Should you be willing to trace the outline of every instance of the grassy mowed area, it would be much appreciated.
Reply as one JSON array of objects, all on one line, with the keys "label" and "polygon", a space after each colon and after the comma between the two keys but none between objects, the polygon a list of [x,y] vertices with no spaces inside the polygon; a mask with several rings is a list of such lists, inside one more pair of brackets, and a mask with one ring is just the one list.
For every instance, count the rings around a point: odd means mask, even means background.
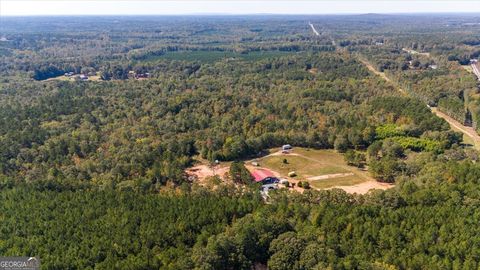
[{"label": "grassy mowed area", "polygon": [[330,188],[336,186],[350,186],[358,184],[359,184],[366,181],[356,175],[351,175],[353,176],[348,176],[335,178],[309,181],[311,186],[315,188],[320,189]]},{"label": "grassy mowed area", "polygon": [[295,148],[293,153],[309,158],[315,159],[317,161],[323,163],[331,164],[335,164],[347,166],[343,155],[333,150],[318,150],[314,149],[304,148],[296,147],[298,148]]},{"label": "grassy mowed area", "polygon": [[[333,150],[320,150],[296,147],[290,154],[270,155],[259,160],[260,166],[280,173],[283,177],[287,177],[288,172],[294,171],[298,174],[294,179],[305,181],[306,179],[311,183],[312,187],[320,189],[336,186],[349,186],[359,184],[363,182],[374,180],[367,172],[347,165],[344,159],[343,155]],[[338,174],[341,173],[354,173],[350,176],[336,177],[327,179],[315,180],[308,180],[308,178],[317,176],[333,174]],[[271,149],[272,154],[279,149]],[[287,163],[282,162],[286,159]]]},{"label": "grassy mowed area", "polygon": [[[330,164],[326,164],[314,161],[301,156],[290,155],[286,155],[274,156],[266,157],[260,161],[260,165],[262,166],[278,172],[286,176],[289,172],[294,171],[296,172],[297,176],[296,178],[303,179],[310,177],[328,174],[343,173],[350,172],[342,167],[335,166]],[[283,162],[284,159],[286,159],[288,163]]]},{"label": "grassy mowed area", "polygon": [[[60,75],[60,76],[47,79],[44,81],[76,81],[75,78],[75,76],[68,77],[64,75]],[[90,76],[88,77],[88,81],[101,81],[101,77],[98,75],[93,75],[95,76]]]}]

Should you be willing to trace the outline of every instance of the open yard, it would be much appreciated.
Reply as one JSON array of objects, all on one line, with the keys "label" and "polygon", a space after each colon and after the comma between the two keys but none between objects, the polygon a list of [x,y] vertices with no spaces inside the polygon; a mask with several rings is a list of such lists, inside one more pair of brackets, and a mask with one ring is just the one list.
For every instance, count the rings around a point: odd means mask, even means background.
[{"label": "open yard", "polygon": [[[300,192],[304,192],[302,188],[298,187],[298,182],[303,181],[308,181],[313,189],[326,189],[339,188],[345,190],[346,192],[363,194],[372,189],[387,189],[394,186],[392,185],[380,183],[371,177],[368,172],[346,164],[343,155],[333,150],[319,150],[304,148],[296,148],[286,155],[277,149],[269,150],[272,154],[245,162],[247,169],[252,173],[259,169],[268,169],[275,177],[287,179],[290,183],[295,184],[294,189]],[[225,182],[231,162],[222,162],[218,165],[214,167],[209,166],[205,160],[200,160],[197,165],[186,170],[187,175],[202,185],[207,185],[209,177],[216,175]],[[295,170],[296,176],[290,178],[287,174]]]},{"label": "open yard", "polygon": [[[256,160],[260,167],[266,168],[274,172],[281,177],[287,179],[294,184],[300,181],[308,181],[312,188],[319,189],[341,188],[350,193],[365,193],[372,189],[386,189],[392,187],[391,185],[380,183],[371,177],[367,171],[356,168],[357,167],[348,166],[344,160],[343,155],[332,150],[317,150],[305,148],[295,148],[292,152],[285,154],[278,152],[273,152],[278,149],[273,149],[271,154]],[[288,172],[295,171],[298,176],[292,177],[288,177]]]},{"label": "open yard", "polygon": [[[309,159],[308,157],[302,156],[292,153],[293,154],[288,154],[273,156],[268,157],[261,160],[261,166],[265,167],[278,172],[283,175],[287,175],[290,171],[295,171],[297,175],[296,179],[306,180],[311,177],[322,175],[330,174],[345,173],[349,171],[341,167],[332,164],[320,162],[321,161],[316,162]],[[287,163],[282,162],[286,158]]]},{"label": "open yard", "polygon": [[[54,80],[61,81],[75,81],[75,76],[71,76],[69,77],[64,75],[60,75],[60,76],[47,79],[44,81],[56,81]],[[88,81],[101,81],[101,77],[99,75],[96,75],[92,76],[88,76]]]},{"label": "open yard", "polygon": [[310,181],[311,186],[314,188],[320,189],[324,189],[333,187],[338,186],[350,186],[358,184],[365,182],[366,181],[362,178],[355,175],[352,175],[348,176],[335,178],[331,178],[319,180]]}]

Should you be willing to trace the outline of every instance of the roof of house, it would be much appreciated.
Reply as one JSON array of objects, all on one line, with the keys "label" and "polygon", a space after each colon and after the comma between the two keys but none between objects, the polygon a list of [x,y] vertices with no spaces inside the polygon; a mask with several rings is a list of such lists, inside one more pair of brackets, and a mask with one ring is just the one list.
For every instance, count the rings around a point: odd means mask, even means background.
[{"label": "roof of house", "polygon": [[274,177],[274,175],[270,170],[264,169],[257,169],[252,172],[252,176],[253,175],[255,181],[258,182],[259,182],[268,177]]}]

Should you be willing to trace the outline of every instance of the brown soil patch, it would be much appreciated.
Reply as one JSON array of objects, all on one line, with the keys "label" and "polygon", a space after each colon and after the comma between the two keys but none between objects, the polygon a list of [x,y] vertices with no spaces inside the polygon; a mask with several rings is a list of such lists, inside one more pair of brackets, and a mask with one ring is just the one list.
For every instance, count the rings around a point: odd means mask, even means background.
[{"label": "brown soil patch", "polygon": [[229,166],[224,166],[220,165],[213,168],[209,166],[205,165],[201,164],[203,165],[197,165],[193,167],[187,169],[186,172],[189,177],[192,177],[201,184],[206,184],[205,180],[209,177],[215,176],[215,175],[219,176],[222,180],[226,180],[226,174],[228,174],[229,168]]},{"label": "brown soil patch", "polygon": [[383,183],[375,181],[368,181],[356,185],[348,186],[337,186],[327,189],[332,189],[337,188],[342,189],[348,193],[366,194],[369,191],[373,189],[378,189],[385,190],[394,187],[394,185],[393,184]]}]

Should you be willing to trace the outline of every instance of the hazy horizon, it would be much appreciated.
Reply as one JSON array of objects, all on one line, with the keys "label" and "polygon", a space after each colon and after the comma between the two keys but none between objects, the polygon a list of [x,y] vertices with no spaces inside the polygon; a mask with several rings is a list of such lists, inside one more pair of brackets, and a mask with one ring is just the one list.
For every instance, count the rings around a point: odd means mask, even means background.
[{"label": "hazy horizon", "polygon": [[395,0],[385,1],[379,0],[357,1],[344,0],[336,1],[304,1],[281,1],[263,0],[259,1],[247,0],[240,1],[198,0],[164,1],[159,0],[145,1],[134,1],[130,0],[118,1],[101,0],[83,1],[46,1],[40,0],[36,1],[26,0],[2,0],[0,4],[0,16],[87,16],[91,15],[98,16],[136,16],[175,15],[296,15],[353,15],[373,13],[380,14],[425,14],[448,13],[459,13],[472,14],[480,12],[480,6],[474,1],[463,0],[457,1],[439,0],[441,1],[425,0],[416,1],[410,0],[405,1]]}]

